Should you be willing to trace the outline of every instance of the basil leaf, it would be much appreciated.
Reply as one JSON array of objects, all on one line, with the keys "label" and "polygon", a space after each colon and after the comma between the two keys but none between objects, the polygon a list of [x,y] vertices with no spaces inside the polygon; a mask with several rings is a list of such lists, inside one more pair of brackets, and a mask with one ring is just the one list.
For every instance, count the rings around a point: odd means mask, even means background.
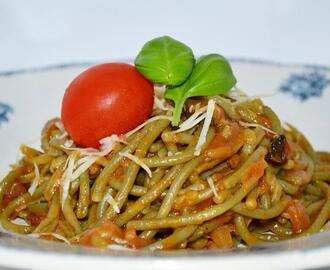
[{"label": "basil leaf", "polygon": [[216,54],[209,54],[199,58],[194,68],[192,73],[186,82],[182,85],[178,87],[167,89],[165,93],[165,97],[174,101],[175,105],[174,113],[171,124],[175,126],[179,124],[182,111],[185,102],[189,97],[202,96],[209,96],[223,94],[230,90],[236,83],[236,79],[233,74],[230,64],[223,56]]},{"label": "basil leaf", "polygon": [[182,84],[187,79],[191,72],[195,63],[195,59],[192,50],[184,44],[168,36],[163,36],[151,40],[144,45],[135,60],[135,65],[138,71],[151,81],[155,83],[165,84],[171,86],[176,86]]}]

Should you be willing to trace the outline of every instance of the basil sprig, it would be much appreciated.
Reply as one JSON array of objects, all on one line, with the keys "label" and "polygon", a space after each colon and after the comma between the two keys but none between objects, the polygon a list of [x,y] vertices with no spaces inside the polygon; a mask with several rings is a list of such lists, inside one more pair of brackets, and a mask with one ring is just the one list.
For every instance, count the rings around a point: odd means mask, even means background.
[{"label": "basil sprig", "polygon": [[202,96],[209,96],[223,94],[229,91],[236,83],[236,79],[233,74],[230,64],[224,57],[218,54],[211,54],[205,55],[199,58],[196,64],[192,50],[184,44],[168,36],[164,36],[153,39],[145,44],[135,60],[135,65],[138,71],[154,83],[166,84],[168,86],[165,94],[165,98],[170,99],[174,102],[175,106],[172,121],[172,126],[177,126],[180,121],[182,111],[186,100],[191,97]]},{"label": "basil sprig", "polygon": [[165,84],[169,86],[176,86],[182,84],[188,77],[191,73],[195,63],[195,59],[192,50],[184,44],[168,36],[163,36],[151,40],[145,44],[135,59],[135,66],[140,73],[150,80],[155,83]]},{"label": "basil sprig", "polygon": [[175,105],[172,121],[172,125],[176,126],[179,124],[180,118],[185,101],[190,97],[203,96],[209,96],[223,94],[230,90],[236,83],[236,79],[233,74],[232,70],[228,61],[223,56],[216,54],[209,54],[199,58],[194,68],[192,73],[186,82],[182,85],[178,87],[166,90],[165,97],[174,101]]}]

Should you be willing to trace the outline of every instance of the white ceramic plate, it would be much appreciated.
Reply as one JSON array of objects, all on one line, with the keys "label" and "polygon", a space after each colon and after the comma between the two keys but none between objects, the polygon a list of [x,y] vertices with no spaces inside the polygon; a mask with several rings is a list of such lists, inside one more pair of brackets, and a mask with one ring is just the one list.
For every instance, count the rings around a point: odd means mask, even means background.
[{"label": "white ceramic plate", "polygon": [[[258,246],[248,249],[230,251],[182,252],[145,253],[137,251],[114,251],[103,249],[91,249],[32,239],[22,236],[14,236],[4,233],[0,233],[0,265],[13,268],[36,269],[99,269],[145,269],[203,269],[250,268],[257,269],[261,268],[274,269],[282,268],[293,269],[305,269],[325,267],[330,266],[330,231],[305,238],[266,245]],[[263,100],[270,105],[283,120],[291,123],[299,128],[310,140],[316,149],[330,150],[330,120],[330,69],[325,67],[286,65],[253,61],[235,60],[231,62],[238,81],[238,86],[250,95],[269,94],[275,94]],[[41,129],[46,121],[55,116],[59,116],[61,101],[65,88],[74,77],[88,66],[85,64],[52,67],[38,70],[0,73],[0,176],[4,175],[8,170],[9,164],[14,163],[18,157],[18,148],[21,143],[35,144],[39,142]]]}]

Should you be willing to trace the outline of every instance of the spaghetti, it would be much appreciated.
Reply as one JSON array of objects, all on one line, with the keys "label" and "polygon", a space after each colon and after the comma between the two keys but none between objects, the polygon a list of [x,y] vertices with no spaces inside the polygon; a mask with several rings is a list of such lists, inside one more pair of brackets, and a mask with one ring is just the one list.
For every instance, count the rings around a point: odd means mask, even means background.
[{"label": "spaghetti", "polygon": [[[238,101],[235,97],[217,96],[208,98],[196,98],[188,100],[178,129],[170,124],[169,110],[170,106],[161,100],[163,105],[154,109],[152,119],[128,134],[108,140],[112,145],[104,145],[101,151],[80,148],[74,145],[57,118],[48,122],[42,133],[41,151],[25,145],[21,146],[22,158],[12,169],[0,184],[1,225],[4,229],[18,233],[28,234],[46,239],[68,243],[101,247],[116,244],[132,248],[142,248],[147,250],[232,248],[240,246],[283,240],[319,232],[330,219],[330,154],[326,152],[315,152],[308,141],[298,130],[291,126],[284,129],[275,113],[257,98]],[[16,223],[17,218],[25,222]]]}]

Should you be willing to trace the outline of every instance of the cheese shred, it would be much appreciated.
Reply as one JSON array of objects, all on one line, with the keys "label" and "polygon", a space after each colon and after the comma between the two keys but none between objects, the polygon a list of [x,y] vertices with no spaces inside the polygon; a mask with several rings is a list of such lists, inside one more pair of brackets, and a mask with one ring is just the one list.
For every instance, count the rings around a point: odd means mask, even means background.
[{"label": "cheese shred", "polygon": [[175,133],[179,133],[190,129],[197,125],[200,122],[205,119],[206,115],[206,113],[203,113],[206,111],[207,107],[208,106],[201,108],[200,109],[195,111],[189,118],[179,125],[179,129],[178,129],[172,132]]},{"label": "cheese shred", "polygon": [[163,115],[157,115],[159,116],[155,116],[150,118],[138,126],[134,129],[126,133],[125,136],[126,138],[129,137],[148,124],[153,122],[156,121],[164,119],[166,119],[170,121],[172,118],[171,116]]},{"label": "cheese shred", "polygon": [[39,184],[40,180],[40,174],[38,166],[35,162],[33,163],[34,167],[35,176],[30,187],[29,186],[28,192],[30,193],[31,197],[34,193]]},{"label": "cheese shred", "polygon": [[61,206],[63,210],[64,208],[65,202],[68,197],[69,193],[70,185],[74,169],[76,160],[77,152],[75,152],[69,156],[67,160],[66,167],[60,181],[61,187],[61,197],[60,195],[61,202]]},{"label": "cheese shred", "polygon": [[210,176],[209,178],[208,176],[207,181],[215,197],[218,198],[219,196],[219,195],[216,189],[212,178]]},{"label": "cheese shred", "polygon": [[113,196],[109,193],[106,193],[104,199],[106,201],[113,207],[114,211],[118,214],[120,213],[120,209],[116,201]]},{"label": "cheese shred", "polygon": [[28,235],[32,237],[40,238],[40,236],[51,236],[66,243],[70,245],[71,243],[68,239],[61,235],[57,233],[45,232],[41,233],[32,233]]},{"label": "cheese shred", "polygon": [[75,180],[81,176],[81,174],[82,174],[89,169],[90,166],[95,163],[98,158],[97,156],[88,156],[88,158],[82,163],[81,164],[78,168],[76,168],[72,175],[70,180],[71,182]]},{"label": "cheese shred", "polygon": [[159,109],[163,111],[173,111],[173,107],[171,107],[167,105],[165,105],[166,103],[167,102],[163,99],[159,98],[156,96],[154,96],[154,107],[157,109]]},{"label": "cheese shred", "polygon": [[115,147],[116,143],[120,143],[127,144],[127,142],[122,139],[117,136],[119,135],[112,135],[104,138],[99,141],[100,143],[100,148],[99,150],[94,148],[89,147],[87,148],[80,148],[76,147],[74,148],[66,147],[66,145],[61,146],[65,149],[73,151],[77,151],[83,156],[105,156],[109,154]]},{"label": "cheese shred", "polygon": [[134,162],[146,171],[149,177],[152,177],[152,173],[149,167],[144,163],[143,162],[143,161],[134,155],[130,154],[132,153],[124,152],[120,152],[119,155],[124,157],[128,158]]},{"label": "cheese shred", "polygon": [[203,125],[202,130],[195,148],[194,156],[199,156],[201,152],[202,145],[204,144],[206,140],[206,136],[210,126],[213,115],[213,114],[215,107],[215,101],[211,99],[211,100],[208,101],[208,103],[205,120]]},{"label": "cheese shred", "polygon": [[270,129],[269,129],[262,125],[253,123],[249,123],[241,121],[239,121],[239,123],[241,126],[249,128],[250,127],[254,127],[254,128],[258,127],[274,135],[278,135],[277,133]]}]

